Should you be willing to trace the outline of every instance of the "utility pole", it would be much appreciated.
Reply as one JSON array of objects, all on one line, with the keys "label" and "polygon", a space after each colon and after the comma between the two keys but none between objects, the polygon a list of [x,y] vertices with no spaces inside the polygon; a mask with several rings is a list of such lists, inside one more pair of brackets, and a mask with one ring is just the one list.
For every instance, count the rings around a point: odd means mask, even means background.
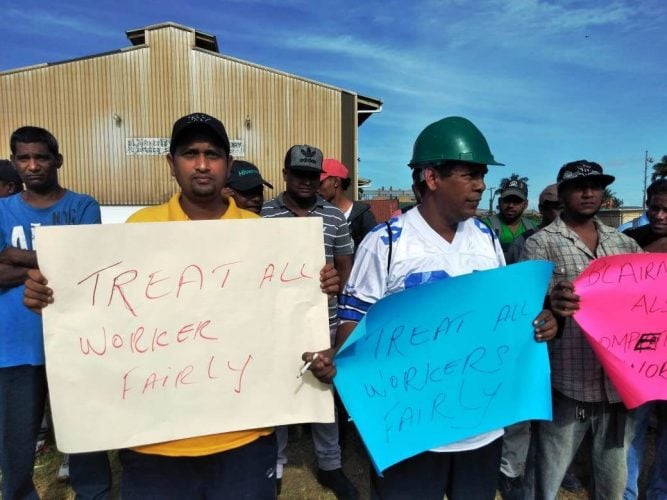
[{"label": "utility pole", "polygon": [[655,161],[650,157],[648,156],[648,152],[649,151],[645,150],[644,169],[644,189],[642,195],[643,203],[642,201],[642,206],[645,211],[646,207],[646,199],[647,181],[648,167],[649,163],[653,163]]},{"label": "utility pole", "polygon": [[493,202],[495,198],[495,197],[501,189],[499,188],[489,187],[488,190],[490,192],[489,199],[489,216],[493,214]]}]

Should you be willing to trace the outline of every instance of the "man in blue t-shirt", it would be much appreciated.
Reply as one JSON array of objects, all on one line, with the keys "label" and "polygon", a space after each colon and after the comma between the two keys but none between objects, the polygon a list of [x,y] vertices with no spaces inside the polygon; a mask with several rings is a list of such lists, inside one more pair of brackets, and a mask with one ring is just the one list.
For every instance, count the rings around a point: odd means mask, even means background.
[{"label": "man in blue t-shirt", "polygon": [[37,498],[32,478],[36,440],[43,414],[47,390],[41,317],[23,306],[23,285],[29,269],[38,268],[33,230],[36,226],[89,224],[101,222],[99,205],[92,197],[67,190],[59,185],[58,172],[63,162],[55,137],[45,129],[28,126],[16,130],[10,138],[11,160],[25,186],[25,191],[16,195],[0,199],[0,321],[0,470],[2,474],[2,498]]}]

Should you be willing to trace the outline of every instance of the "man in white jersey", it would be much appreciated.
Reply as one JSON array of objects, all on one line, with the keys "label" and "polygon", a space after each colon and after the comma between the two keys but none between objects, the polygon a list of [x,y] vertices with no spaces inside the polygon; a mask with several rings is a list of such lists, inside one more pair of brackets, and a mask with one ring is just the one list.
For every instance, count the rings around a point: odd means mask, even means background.
[{"label": "man in white jersey", "polygon": [[[336,347],[340,347],[373,304],[384,297],[411,287],[477,271],[492,269],[505,265],[502,248],[489,228],[474,217],[485,188],[484,179],[488,165],[500,165],[494,158],[483,135],[469,120],[459,117],[449,117],[433,123],[424,129],[415,142],[412,159],[409,164],[413,171],[413,181],[423,200],[417,208],[390,220],[388,229],[385,224],[376,227],[364,240],[358,250],[353,269],[339,303],[340,325],[337,332]],[[445,493],[450,500],[462,498],[494,499],[501,454],[503,429],[498,429],[415,455],[385,470],[382,478],[372,472],[372,498],[393,499],[417,498],[421,500],[442,499]],[[535,319],[535,338],[539,341],[548,340],[556,334],[557,325],[550,311],[544,311]],[[331,362],[333,351],[322,351],[311,366],[313,373],[322,381],[330,381],[335,373],[335,365]],[[313,353],[304,353],[304,360],[312,360]]]}]

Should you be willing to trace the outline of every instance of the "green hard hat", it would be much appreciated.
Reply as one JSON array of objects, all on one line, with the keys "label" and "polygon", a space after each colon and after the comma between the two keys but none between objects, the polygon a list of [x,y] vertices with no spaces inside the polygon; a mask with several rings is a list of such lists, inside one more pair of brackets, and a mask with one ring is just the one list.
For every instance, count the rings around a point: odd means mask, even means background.
[{"label": "green hard hat", "polygon": [[505,165],[495,160],[486,140],[478,128],[466,118],[460,117],[448,117],[428,125],[419,135],[414,143],[412,159],[408,165],[413,168],[422,168],[426,166],[446,161],[460,161],[488,165]]}]

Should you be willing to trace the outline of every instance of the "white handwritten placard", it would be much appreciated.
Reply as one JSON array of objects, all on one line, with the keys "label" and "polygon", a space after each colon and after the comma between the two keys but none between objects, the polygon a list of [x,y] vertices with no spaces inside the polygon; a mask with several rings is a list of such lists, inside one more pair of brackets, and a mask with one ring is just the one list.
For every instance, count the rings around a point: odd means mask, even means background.
[{"label": "white handwritten placard", "polygon": [[109,225],[42,227],[36,230],[39,266],[53,288],[55,301],[44,310],[44,330],[47,371],[56,438],[60,451],[77,452],[120,448],[208,434],[301,422],[333,422],[332,392],[309,374],[297,379],[303,351],[325,349],[329,344],[327,297],[320,291],[319,272],[324,263],[322,223],[320,218],[196,221]]}]

